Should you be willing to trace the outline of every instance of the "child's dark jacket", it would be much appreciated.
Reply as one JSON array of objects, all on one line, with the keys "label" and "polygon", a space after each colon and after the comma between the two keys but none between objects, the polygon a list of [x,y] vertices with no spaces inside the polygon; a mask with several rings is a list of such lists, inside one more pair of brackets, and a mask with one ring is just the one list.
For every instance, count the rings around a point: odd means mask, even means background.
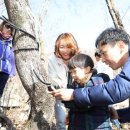
[{"label": "child's dark jacket", "polygon": [[[66,107],[70,108],[69,109],[69,125],[68,130],[98,130],[102,129],[107,130],[111,130],[110,125],[110,121],[108,109],[108,106],[98,106],[98,104],[95,106],[85,106],[87,107],[78,106],[72,101],[70,102],[65,102]],[[101,74],[97,75],[92,76],[88,82],[87,82],[85,87],[96,87],[97,84],[100,84],[104,82]],[[107,77],[104,78],[106,79],[105,82],[109,80],[109,76],[108,78],[107,75],[103,75]],[[75,90],[77,88],[76,84],[75,86]],[[95,97],[97,96],[96,94]]]}]

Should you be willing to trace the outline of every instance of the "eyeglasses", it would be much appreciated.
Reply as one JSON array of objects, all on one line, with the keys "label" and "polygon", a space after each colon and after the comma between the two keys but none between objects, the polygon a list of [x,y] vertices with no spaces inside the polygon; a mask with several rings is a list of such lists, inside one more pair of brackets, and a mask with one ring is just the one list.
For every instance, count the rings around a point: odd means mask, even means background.
[{"label": "eyeglasses", "polygon": [[12,32],[13,30],[13,26],[12,28],[9,24],[5,24],[4,27],[8,28],[6,29],[11,29]]}]

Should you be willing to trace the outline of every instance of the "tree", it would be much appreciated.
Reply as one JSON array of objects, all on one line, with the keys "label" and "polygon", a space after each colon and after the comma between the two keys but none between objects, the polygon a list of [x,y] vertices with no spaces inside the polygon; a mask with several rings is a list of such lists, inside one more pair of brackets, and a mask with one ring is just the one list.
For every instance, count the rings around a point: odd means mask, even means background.
[{"label": "tree", "polygon": [[112,19],[115,27],[117,28],[121,27],[124,28],[124,26],[120,17],[120,13],[119,12],[116,8],[114,2],[114,0],[106,0],[107,6]]},{"label": "tree", "polygon": [[[24,126],[24,130],[49,130],[50,128],[53,117],[54,111],[53,112],[54,102],[54,98],[52,98],[52,96],[47,93],[47,89],[46,85],[41,84],[34,73],[34,70],[44,81],[49,82],[50,82],[50,80],[47,75],[47,73],[44,67],[44,65],[41,61],[39,51],[38,45],[35,39],[26,34],[19,31],[17,31],[15,36],[14,43],[16,61],[16,65],[18,73],[22,83],[30,98],[31,104],[31,110],[30,117],[28,121],[27,125]],[[8,15],[10,21],[11,21],[16,25],[26,31],[35,36],[35,25],[31,10],[29,6],[28,0],[20,0],[14,1],[8,0],[4,0]]]}]

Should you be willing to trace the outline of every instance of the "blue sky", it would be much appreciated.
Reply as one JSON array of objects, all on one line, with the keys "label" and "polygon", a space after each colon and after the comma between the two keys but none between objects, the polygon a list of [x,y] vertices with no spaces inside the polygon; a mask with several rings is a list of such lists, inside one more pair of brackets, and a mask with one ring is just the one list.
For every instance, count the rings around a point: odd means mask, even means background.
[{"label": "blue sky", "polygon": [[[94,44],[97,37],[104,29],[114,26],[109,13],[106,5],[105,0],[54,0],[49,0],[48,4],[48,10],[46,15],[44,17],[44,12],[42,12],[43,18],[43,27],[41,27],[43,30],[43,36],[45,47],[45,51],[48,53],[53,52],[55,41],[56,39],[61,33],[68,32],[72,33],[75,37],[78,43],[79,47],[83,50],[88,50],[93,49],[95,48]],[[125,28],[128,32],[130,35],[130,0],[115,0],[115,5],[120,12],[123,23],[125,26]],[[41,10],[43,6],[43,2],[47,0],[29,0],[32,10],[36,17],[37,17],[37,15]]]},{"label": "blue sky", "polygon": [[[44,23],[43,28],[44,36],[43,36],[45,43],[45,48],[50,49],[48,50],[53,51],[55,41],[57,37],[60,33],[69,32],[73,34],[78,42],[79,47],[83,50],[93,49],[95,48],[94,44],[97,37],[104,29],[114,26],[109,13],[106,5],[105,0],[93,0],[95,1],[89,0],[50,0],[49,4],[48,5],[48,9],[47,13],[44,18]],[[122,19],[127,31],[130,32],[130,5],[130,1],[128,0],[115,0],[115,4],[118,10],[120,11]],[[41,4],[33,0],[31,0],[32,4],[32,9],[34,10],[41,5],[43,4],[41,3]],[[42,0],[38,0],[40,1],[42,2]],[[39,13],[37,12],[33,11],[36,13]]]}]

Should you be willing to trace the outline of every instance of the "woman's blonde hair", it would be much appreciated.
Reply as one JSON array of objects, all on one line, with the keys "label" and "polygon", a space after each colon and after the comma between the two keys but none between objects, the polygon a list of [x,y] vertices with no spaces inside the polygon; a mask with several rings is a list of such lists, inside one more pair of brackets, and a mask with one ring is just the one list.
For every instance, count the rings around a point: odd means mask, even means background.
[{"label": "woman's blonde hair", "polygon": [[61,58],[61,56],[59,50],[60,42],[62,39],[66,40],[66,41],[68,48],[70,48],[72,50],[70,56],[71,57],[78,53],[79,52],[79,48],[77,44],[77,42],[74,37],[71,33],[64,33],[60,34],[56,40],[55,45],[55,50],[54,54],[58,57]]}]

